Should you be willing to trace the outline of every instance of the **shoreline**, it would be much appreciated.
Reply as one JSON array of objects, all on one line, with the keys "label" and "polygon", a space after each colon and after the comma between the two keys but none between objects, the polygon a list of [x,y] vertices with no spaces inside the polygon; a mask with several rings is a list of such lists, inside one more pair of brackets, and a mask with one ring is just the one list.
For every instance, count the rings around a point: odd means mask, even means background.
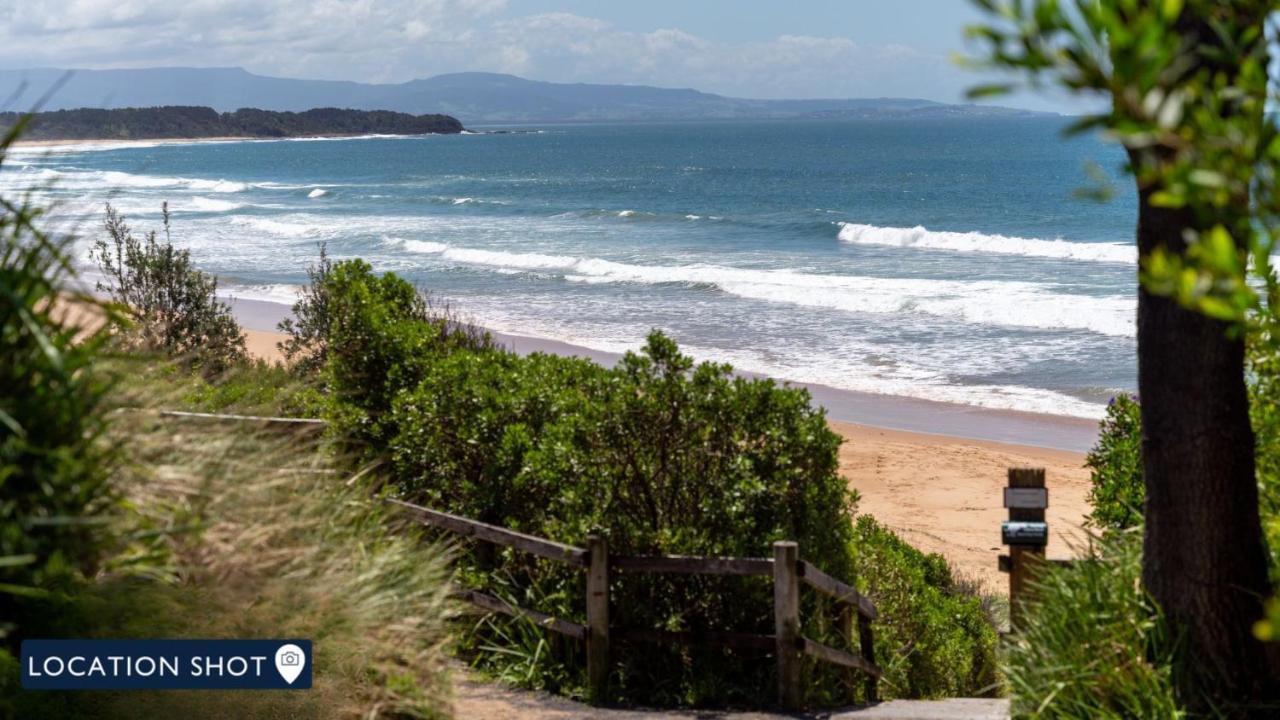
[{"label": "shoreline", "polygon": [[[778,382],[807,389],[816,404],[826,409],[829,419],[864,426],[940,437],[997,443],[1081,454],[1088,451],[1096,441],[1098,425],[1096,420],[991,408],[848,390],[818,384],[789,381],[783,378],[773,378]],[[557,340],[488,330],[503,345],[520,354],[537,352],[586,358],[611,367],[623,356],[619,353],[597,350]],[[229,300],[237,320],[245,330],[273,332],[280,321],[291,315],[289,306],[268,300],[236,298],[223,298]],[[767,377],[761,374],[740,371],[744,377]]]},{"label": "shoreline", "polygon": [[[799,384],[809,389],[828,412],[828,426],[845,440],[839,450],[839,472],[860,495],[857,512],[871,515],[921,551],[944,555],[961,579],[977,583],[985,593],[1006,595],[1008,578],[997,570],[997,556],[1006,550],[1000,545],[1000,524],[1007,516],[1001,499],[1008,468],[1023,466],[1045,467],[1052,500],[1046,514],[1050,529],[1049,558],[1072,557],[1083,543],[1082,524],[1089,510],[1090,473],[1084,466],[1084,453],[1074,448],[1054,448],[1053,432],[1073,431],[1092,440],[1097,424],[1090,421],[933,403],[889,396],[882,397]],[[249,354],[272,362],[281,359],[276,343],[286,336],[275,330],[276,323],[291,315],[289,306],[263,300],[234,299],[231,310],[245,332]],[[551,340],[494,332],[493,337],[517,353],[543,352],[583,357],[611,366],[621,355]],[[886,427],[884,422],[920,423],[935,414],[933,431]],[[1031,443],[1005,439],[1008,434],[1031,437]],[[851,419],[845,416],[872,417],[880,423]]]}]

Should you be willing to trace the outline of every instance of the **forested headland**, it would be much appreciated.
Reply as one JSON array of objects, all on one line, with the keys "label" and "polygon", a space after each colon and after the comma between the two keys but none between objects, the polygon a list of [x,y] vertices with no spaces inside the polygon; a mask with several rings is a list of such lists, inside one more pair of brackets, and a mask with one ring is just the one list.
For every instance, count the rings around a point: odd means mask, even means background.
[{"label": "forested headland", "polygon": [[[371,111],[330,108],[318,108],[300,112],[280,112],[247,108],[220,114],[210,107],[166,106],[145,108],[100,109],[86,108],[33,113],[23,135],[23,140],[73,140],[106,139],[121,140],[228,137],[252,137],[273,138],[342,135],[385,134],[406,135],[462,132],[463,126],[455,117],[439,114],[416,115],[390,111]],[[0,113],[0,130],[11,128],[26,114],[13,112]]]}]

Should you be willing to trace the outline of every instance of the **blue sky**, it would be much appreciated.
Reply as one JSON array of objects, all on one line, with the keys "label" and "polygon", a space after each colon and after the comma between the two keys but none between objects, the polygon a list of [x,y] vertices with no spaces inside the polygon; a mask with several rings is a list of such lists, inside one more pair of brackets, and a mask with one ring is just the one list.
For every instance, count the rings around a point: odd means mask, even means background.
[{"label": "blue sky", "polygon": [[[731,96],[767,98],[914,97],[957,102],[978,77],[954,65],[953,56],[964,49],[963,28],[980,17],[966,0],[314,0],[0,0],[0,67],[99,68],[165,66],[238,66],[265,75],[394,83],[449,72],[492,71],[551,81],[643,84],[692,88]],[[1025,94],[1003,103],[1045,109],[1073,109],[1060,101]]]}]

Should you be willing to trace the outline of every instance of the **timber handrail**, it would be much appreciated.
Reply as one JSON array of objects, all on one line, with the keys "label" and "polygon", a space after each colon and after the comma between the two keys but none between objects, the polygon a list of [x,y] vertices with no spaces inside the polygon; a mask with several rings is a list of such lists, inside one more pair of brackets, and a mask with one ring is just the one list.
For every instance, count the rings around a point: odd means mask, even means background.
[{"label": "timber handrail", "polygon": [[622,572],[641,573],[663,573],[743,576],[767,576],[773,573],[773,560],[768,558],[746,558],[679,556],[622,556],[610,558],[610,566]]},{"label": "timber handrail", "polygon": [[[522,607],[477,590],[461,589],[450,595],[487,611],[526,619],[547,630],[576,639],[585,643],[589,696],[597,704],[607,698],[612,641],[699,644],[772,652],[777,668],[779,702],[791,710],[802,703],[800,656],[804,655],[864,673],[866,700],[874,703],[882,671],[875,662],[872,621],[879,616],[873,603],[850,585],[831,576],[799,558],[798,544],[786,540],[774,543],[774,558],[699,557],[695,556],[610,556],[605,534],[588,534],[586,548],[572,546],[388,497],[387,502],[413,513],[420,523],[466,537],[521,550],[543,558],[583,568],[586,576],[586,624],[581,624]],[[722,631],[670,631],[641,628],[617,628],[610,625],[610,571],[626,574],[653,573],[772,577],[774,634],[763,634]],[[839,632],[844,642],[858,650],[856,654],[813,641],[801,635],[800,588],[803,584],[839,602]]]},{"label": "timber handrail", "polygon": [[828,662],[859,670],[873,677],[878,678],[882,677],[882,670],[862,657],[845,651],[839,650],[803,637],[799,641],[801,651],[805,654]]},{"label": "timber handrail", "polygon": [[462,600],[486,610],[514,617],[526,617],[538,626],[583,641],[587,636],[587,629],[584,625],[561,619],[533,610],[514,605],[492,595],[473,590],[460,590],[450,593],[450,598]]},{"label": "timber handrail", "polygon": [[805,584],[818,591],[841,602],[847,603],[856,607],[859,613],[868,619],[873,620],[877,619],[878,613],[873,603],[851,586],[823,572],[810,563],[801,560],[798,564],[800,578]]},{"label": "timber handrail", "polygon": [[168,410],[162,410],[158,413],[163,417],[169,417],[183,419],[195,419],[225,421],[256,422],[267,424],[295,424],[300,425],[323,426],[328,424],[326,420],[315,418],[302,418],[246,415],[221,413],[208,413]]},{"label": "timber handrail", "polygon": [[497,544],[518,549],[544,558],[582,567],[587,567],[589,552],[584,549],[521,533],[485,523],[427,508],[389,497],[386,501],[417,514],[422,523],[444,529],[459,535],[476,538]]}]

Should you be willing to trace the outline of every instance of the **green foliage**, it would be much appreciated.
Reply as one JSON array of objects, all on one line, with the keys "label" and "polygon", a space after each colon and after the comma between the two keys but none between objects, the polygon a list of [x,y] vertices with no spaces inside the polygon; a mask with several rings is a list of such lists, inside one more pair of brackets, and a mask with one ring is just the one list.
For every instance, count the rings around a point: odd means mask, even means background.
[{"label": "green foliage", "polygon": [[319,372],[327,362],[327,348],[326,341],[331,320],[328,295],[328,280],[333,267],[327,253],[327,246],[322,243],[319,248],[319,261],[307,268],[308,282],[304,287],[301,295],[292,307],[292,317],[282,320],[277,328],[289,337],[277,344],[287,363],[300,374],[309,375]]},{"label": "green foliage", "polygon": [[1141,448],[1141,416],[1137,399],[1127,394],[1120,394],[1112,399],[1100,426],[1098,441],[1086,458],[1085,464],[1091,471],[1091,488],[1088,498],[1092,511],[1089,517],[1090,526],[1108,530],[1122,530],[1142,524],[1144,493]]},{"label": "green foliage", "polygon": [[[409,285],[393,275],[376,276],[361,260],[335,263],[325,277],[330,319],[327,343],[329,416],[342,439],[364,449],[366,459],[390,461],[399,494],[414,502],[564,542],[582,544],[588,532],[604,532],[614,553],[769,556],[773,540],[796,539],[804,558],[838,577],[853,577],[856,543],[851,520],[856,497],[836,471],[839,440],[804,390],[734,376],[727,365],[692,362],[666,336],[654,331],[640,353],[629,353],[612,369],[578,358],[538,354],[522,357],[493,346],[487,336],[431,309]],[[903,693],[975,692],[992,683],[991,633],[975,600],[965,606],[939,558],[930,574],[905,572],[893,592],[920,598],[900,601],[904,620],[942,629],[939,641],[923,641],[899,663]],[[772,634],[771,583],[761,578],[638,575],[621,576],[612,591],[614,621],[620,626],[678,631],[733,631]],[[638,644],[616,658],[614,696],[658,704],[768,704],[773,696],[772,665],[757,655],[717,648]],[[493,673],[573,694],[582,682],[576,655],[513,621],[492,619],[470,629],[464,645],[479,654],[474,661]],[[522,593],[523,603],[559,617],[583,617],[582,573],[516,553],[479,550],[462,563],[469,582],[502,593]],[[806,670],[812,703],[848,701],[839,670],[816,665]],[[812,597],[805,599],[806,631],[814,638],[841,646],[830,605]],[[914,568],[921,562],[901,549],[891,556],[902,568]],[[868,552],[867,577],[878,574],[879,549]],[[872,547],[887,542],[883,533],[867,536]]]},{"label": "green foliage", "polygon": [[[38,225],[40,210],[27,204],[0,200],[0,637],[39,630],[67,588],[94,571],[110,538],[102,523],[115,504],[109,481],[115,455],[100,440],[105,429],[109,383],[93,366],[116,319],[90,298],[72,292],[74,274],[66,253],[71,239],[48,236]],[[91,315],[96,308],[98,329],[85,328],[67,308],[74,305]],[[0,141],[0,160],[12,139],[12,135]]]},{"label": "green foliage", "polygon": [[1005,677],[1011,691],[1013,717],[1044,719],[1112,718],[1176,718],[1186,716],[1175,691],[1174,676],[1179,650],[1155,604],[1141,588],[1141,533],[1129,531],[1103,535],[1082,560],[1067,566],[1045,566],[1038,574],[1028,601],[1022,606],[1022,626],[1004,647]]},{"label": "green foliage", "polygon": [[114,208],[107,204],[104,225],[108,239],[98,238],[91,255],[108,281],[98,283],[98,289],[106,293],[133,317],[135,324],[128,338],[144,350],[155,350],[191,363],[209,372],[218,372],[246,357],[244,337],[227,304],[216,298],[217,279],[195,268],[188,250],[174,248],[170,236],[170,218],[166,204],[162,205],[164,238],[162,242],[154,229],[139,240]]},{"label": "green foliage", "polygon": [[386,425],[393,401],[399,393],[414,388],[434,361],[456,349],[482,349],[493,345],[488,335],[458,321],[446,309],[437,309],[410,284],[393,274],[376,275],[369,264],[359,259],[335,263],[324,280],[329,298],[329,336],[326,343],[329,362],[326,371],[327,390],[331,397],[331,421],[347,448],[376,458],[394,435],[395,427]]},{"label": "green foliage", "polygon": [[[219,388],[223,382],[263,389],[293,377],[280,368],[248,363],[209,379],[152,357],[112,357],[110,369],[121,378],[112,390],[113,404],[132,409],[116,416],[105,438],[121,448],[123,456],[113,480],[127,506],[130,548],[62,601],[55,626],[44,625],[44,637],[305,637],[315,641],[315,687],[300,693],[130,691],[57,693],[18,693],[18,662],[0,650],[0,718],[262,717],[267,718],[449,718],[451,685],[445,655],[450,553],[381,501],[378,476],[345,474],[318,434],[305,428],[184,420],[158,416],[156,409],[210,410],[205,404],[187,402],[194,391],[227,401],[217,409],[277,415],[286,412],[297,384],[283,384],[274,397]],[[5,699],[16,704],[6,716]]]},{"label": "green foliage", "polygon": [[873,598],[883,619],[876,628],[876,655],[885,671],[882,693],[899,697],[945,697],[995,694],[1000,685],[996,672],[996,633],[979,598],[957,581],[942,555],[921,553],[869,516],[858,517],[854,532],[855,571],[859,588]]}]

